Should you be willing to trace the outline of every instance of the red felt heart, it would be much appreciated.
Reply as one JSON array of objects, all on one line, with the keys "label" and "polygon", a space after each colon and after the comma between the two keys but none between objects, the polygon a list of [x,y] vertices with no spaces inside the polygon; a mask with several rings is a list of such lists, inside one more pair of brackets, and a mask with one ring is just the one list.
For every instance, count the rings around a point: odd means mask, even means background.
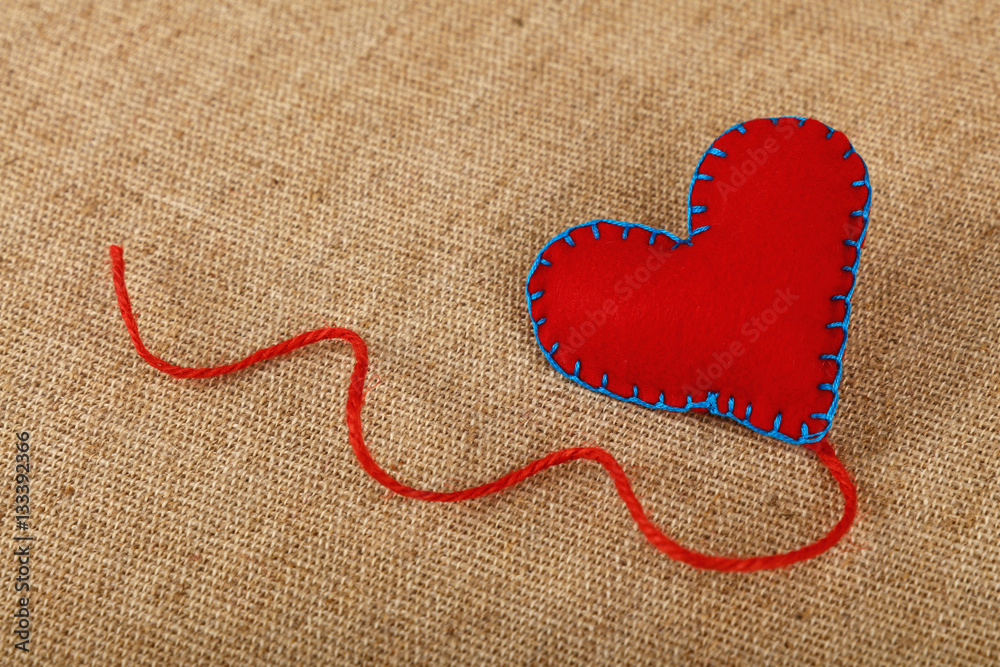
[{"label": "red felt heart", "polygon": [[716,140],[697,166],[689,193],[689,238],[636,224],[601,219],[566,230],[545,244],[528,275],[526,290],[536,337],[547,359],[563,374],[589,389],[648,407],[677,411],[704,410],[732,418],[759,432],[793,443],[816,442],[829,430],[836,408],[853,291],[872,199],[866,166],[844,135],[813,119],[758,119],[735,126]]}]

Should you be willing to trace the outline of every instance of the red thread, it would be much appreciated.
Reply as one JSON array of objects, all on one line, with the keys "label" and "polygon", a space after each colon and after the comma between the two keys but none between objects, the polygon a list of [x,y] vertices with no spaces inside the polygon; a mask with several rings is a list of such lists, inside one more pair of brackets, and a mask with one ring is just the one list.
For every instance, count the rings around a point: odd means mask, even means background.
[{"label": "red thread", "polygon": [[125,284],[122,246],[109,247],[113,268],[113,280],[120,311],[137,353],[154,368],[178,378],[209,378],[234,372],[318,341],[336,339],[348,342],[353,348],[355,363],[349,384],[346,411],[349,441],[360,464],[369,475],[392,492],[406,497],[433,502],[455,502],[476,498],[504,490],[550,467],[578,459],[589,459],[598,463],[607,471],[633,519],[651,544],[672,558],[702,569],[745,572],[779,568],[820,555],[836,544],[848,531],[856,514],[857,504],[856,489],[848,473],[825,438],[819,442],[803,445],[814,451],[836,480],[845,499],[844,515],[826,536],[811,544],[791,552],[760,557],[738,558],[706,555],[685,548],[660,531],[647,517],[622,467],[607,450],[596,447],[576,447],[556,451],[492,482],[459,491],[439,492],[416,489],[400,483],[377,463],[364,443],[361,413],[365,395],[365,380],[369,364],[366,344],[358,334],[346,328],[328,327],[304,332],[290,339],[257,351],[239,361],[211,368],[181,367],[162,360],[147,349],[140,337]]}]

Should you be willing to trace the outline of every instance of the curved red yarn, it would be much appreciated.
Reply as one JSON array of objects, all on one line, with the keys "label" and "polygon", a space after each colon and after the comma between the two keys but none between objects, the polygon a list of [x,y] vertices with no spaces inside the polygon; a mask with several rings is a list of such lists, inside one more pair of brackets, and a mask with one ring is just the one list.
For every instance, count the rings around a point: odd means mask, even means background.
[{"label": "curved red yarn", "polygon": [[622,467],[607,450],[596,447],[576,447],[556,451],[492,482],[459,491],[439,492],[416,489],[400,483],[377,463],[364,443],[361,418],[368,361],[367,345],[358,334],[346,328],[328,327],[304,332],[290,339],[257,351],[239,361],[210,368],[184,367],[174,365],[152,354],[141,340],[125,283],[123,247],[114,245],[109,248],[112,264],[113,281],[121,314],[137,353],[154,368],[179,378],[207,378],[227,374],[319,341],[329,339],[345,340],[353,347],[355,364],[349,384],[346,411],[349,441],[358,460],[365,471],[383,486],[402,496],[433,502],[454,502],[476,498],[504,490],[550,467],[578,459],[591,459],[605,468],[638,527],[652,545],[672,558],[698,568],[722,571],[751,571],[779,568],[820,555],[836,544],[850,528],[857,510],[856,489],[848,473],[825,438],[819,442],[803,445],[814,451],[836,480],[845,499],[844,515],[826,536],[798,550],[780,554],[747,558],[737,558],[707,555],[685,548],[663,533],[646,515]]}]

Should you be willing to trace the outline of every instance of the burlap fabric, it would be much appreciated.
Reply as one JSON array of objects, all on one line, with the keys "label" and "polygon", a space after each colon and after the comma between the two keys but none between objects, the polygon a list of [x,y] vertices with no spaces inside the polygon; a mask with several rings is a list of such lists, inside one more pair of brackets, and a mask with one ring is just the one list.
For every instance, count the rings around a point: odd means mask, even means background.
[{"label": "burlap fabric", "polygon": [[[1000,662],[1000,477],[998,397],[1000,158],[998,11],[993,3],[829,5],[801,2],[659,5],[640,2],[400,3],[99,2],[0,4],[0,168],[3,478],[2,661],[44,664],[914,664],[979,664]],[[364,411],[367,434],[376,457],[408,484],[446,490],[489,480],[552,450],[592,440],[623,461],[651,515],[683,543],[714,553],[751,555],[791,549],[822,535],[840,515],[841,496],[813,455],[714,417],[657,413],[601,397],[564,380],[545,363],[532,338],[522,283],[538,248],[567,226],[603,216],[684,232],[687,185],[699,155],[720,132],[739,120],[785,114],[814,116],[845,132],[868,163],[876,193],[832,440],[860,486],[860,515],[851,537],[825,556],[785,570],[748,575],[699,572],[665,558],[640,536],[599,466],[564,465],[500,496],[449,506],[391,498],[360,469],[347,444],[343,408],[352,360],[347,346],[326,342],[225,379],[176,381],[142,363],[132,349],[113,300],[106,246],[122,242],[140,327],[154,351],[179,364],[213,365],[327,322],[354,328],[368,340],[379,381]],[[30,430],[32,443],[31,653],[15,655],[8,611],[14,610],[14,433]]]}]

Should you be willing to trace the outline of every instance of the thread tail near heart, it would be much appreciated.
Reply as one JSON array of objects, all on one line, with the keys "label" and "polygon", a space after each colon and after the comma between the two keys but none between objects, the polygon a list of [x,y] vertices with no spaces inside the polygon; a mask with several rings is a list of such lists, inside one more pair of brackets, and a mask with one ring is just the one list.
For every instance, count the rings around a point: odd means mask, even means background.
[{"label": "thread tail near heart", "polygon": [[214,367],[184,367],[167,362],[150,351],[141,338],[125,282],[123,248],[113,244],[109,249],[112,267],[112,279],[121,316],[138,355],[156,369],[177,378],[191,379],[216,377],[245,369],[250,366],[324,340],[342,340],[351,345],[355,361],[348,387],[346,414],[349,442],[362,468],[377,482],[396,494],[410,498],[432,502],[455,502],[469,500],[503,491],[551,467],[577,460],[591,460],[602,466],[610,476],[619,495],[642,533],[651,544],[671,558],[700,569],[745,572],[780,568],[818,556],[833,547],[850,529],[857,511],[857,494],[853,481],[826,438],[804,446],[815,452],[837,483],[844,498],[844,508],[842,518],[823,538],[796,550],[780,554],[743,558],[708,555],[684,547],[667,535],[649,519],[621,465],[607,450],[597,447],[575,447],[555,451],[493,481],[463,490],[440,492],[414,488],[401,483],[377,463],[364,441],[361,413],[365,398],[365,383],[369,365],[367,345],[357,333],[347,328],[327,327],[304,332],[284,341],[256,351],[239,361]]}]

